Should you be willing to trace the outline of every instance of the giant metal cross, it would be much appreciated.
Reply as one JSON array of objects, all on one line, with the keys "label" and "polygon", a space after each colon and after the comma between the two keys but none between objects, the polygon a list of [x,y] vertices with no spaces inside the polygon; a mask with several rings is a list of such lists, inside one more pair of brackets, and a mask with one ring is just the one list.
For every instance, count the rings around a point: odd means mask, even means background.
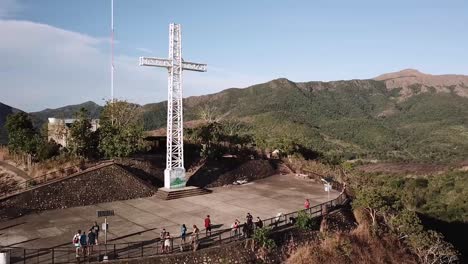
[{"label": "giant metal cross", "polygon": [[187,70],[203,72],[207,71],[207,65],[196,63],[183,61],[181,50],[181,29],[180,24],[175,24],[171,23],[169,27],[169,55],[168,59],[149,57],[140,57],[140,66],[154,66],[167,68],[169,73],[168,84],[168,99],[167,122],[167,144],[166,167],[164,174],[164,187],[170,189],[180,188],[185,187],[186,182],[183,153],[183,121],[182,88],[182,71]]}]

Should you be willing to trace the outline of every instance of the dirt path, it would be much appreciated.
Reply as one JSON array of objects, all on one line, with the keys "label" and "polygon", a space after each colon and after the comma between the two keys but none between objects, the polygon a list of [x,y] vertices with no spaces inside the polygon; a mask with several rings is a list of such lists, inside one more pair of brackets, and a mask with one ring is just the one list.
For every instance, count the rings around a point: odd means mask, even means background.
[{"label": "dirt path", "polygon": [[2,161],[0,161],[0,167],[1,167],[5,170],[10,172],[18,177],[22,178],[24,180],[28,180],[33,178],[24,171],[6,162]]}]

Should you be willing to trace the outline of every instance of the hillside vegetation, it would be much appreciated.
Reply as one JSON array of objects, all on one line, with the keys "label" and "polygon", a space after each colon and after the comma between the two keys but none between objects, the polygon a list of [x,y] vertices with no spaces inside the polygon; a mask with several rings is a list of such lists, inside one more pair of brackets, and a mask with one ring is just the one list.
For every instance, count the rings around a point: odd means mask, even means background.
[{"label": "hillside vegetation", "polygon": [[[279,149],[287,154],[300,149],[313,150],[318,155],[330,160],[369,158],[389,161],[452,162],[468,157],[468,77],[460,75],[443,75],[439,76],[423,74],[415,70],[404,71],[382,75],[373,80],[358,80],[296,83],[285,79],[279,79],[241,89],[231,88],[215,94],[185,98],[184,103],[184,121],[213,119],[220,121],[240,121],[247,125],[256,146],[265,149]],[[87,109],[91,118],[98,117],[102,107],[92,102],[87,102],[80,105],[69,106],[32,113],[33,120],[37,127],[46,122],[47,117],[70,118],[79,109],[83,107]],[[142,118],[145,130],[153,130],[165,127],[167,114],[167,101],[141,106]]]},{"label": "hillside vegetation", "polygon": [[[384,81],[370,80],[360,80],[325,82],[294,83],[286,79],[278,79],[267,83],[255,85],[244,89],[229,89],[217,94],[186,98],[184,112],[186,121],[200,119],[200,113],[208,109],[220,120],[239,119],[251,125],[256,145],[262,148],[278,148],[288,153],[298,146],[314,150],[331,159],[374,158],[385,160],[402,161],[444,162],[458,160],[468,157],[468,98],[452,93],[442,93],[435,89],[424,92],[417,90],[424,85],[412,84],[415,94],[403,100],[400,94],[401,89],[388,89]],[[150,130],[164,126],[166,115],[166,103],[144,105],[145,129]]]}]

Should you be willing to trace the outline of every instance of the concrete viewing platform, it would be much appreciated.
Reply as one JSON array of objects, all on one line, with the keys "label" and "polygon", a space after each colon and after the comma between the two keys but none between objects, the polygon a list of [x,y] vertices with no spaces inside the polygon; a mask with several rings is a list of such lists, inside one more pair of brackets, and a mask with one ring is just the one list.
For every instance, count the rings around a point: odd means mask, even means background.
[{"label": "concrete viewing platform", "polygon": [[[0,222],[0,246],[9,246],[31,248],[46,248],[62,246],[72,246],[71,241],[74,234],[78,229],[87,230],[93,225],[94,221],[101,223],[105,220],[96,218],[96,210],[115,210],[115,216],[109,217],[108,243],[123,243],[154,239],[159,237],[160,232],[163,227],[174,236],[180,236],[180,224],[185,224],[190,232],[194,223],[204,232],[203,221],[206,215],[210,215],[214,231],[218,229],[229,228],[236,218],[243,222],[248,211],[255,217],[259,216],[263,219],[272,217],[279,213],[289,213],[303,208],[305,198],[309,198],[312,206],[322,203],[335,198],[339,195],[339,191],[333,190],[328,197],[322,185],[290,175],[276,175],[243,185],[212,188],[213,192],[205,195],[187,197],[174,200],[161,200],[155,196],[144,198],[63,209],[51,210],[19,217],[8,221]],[[100,241],[104,240],[101,232]]]}]

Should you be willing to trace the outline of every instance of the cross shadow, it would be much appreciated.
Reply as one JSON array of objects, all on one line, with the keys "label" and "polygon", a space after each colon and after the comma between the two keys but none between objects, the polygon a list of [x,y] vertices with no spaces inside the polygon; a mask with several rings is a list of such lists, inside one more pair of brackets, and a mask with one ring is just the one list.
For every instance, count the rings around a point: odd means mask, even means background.
[{"label": "cross shadow", "polygon": [[212,225],[212,229],[217,229],[222,227],[224,225],[222,224],[218,224],[216,225]]},{"label": "cross shadow", "polygon": [[107,241],[109,242],[114,241],[130,237],[136,235],[142,235],[140,234],[155,230],[158,228],[151,228],[153,229],[148,229],[141,231],[129,234],[119,237],[114,238],[110,240]]},{"label": "cross shadow", "polygon": [[31,239],[15,243],[5,246],[6,247],[13,247],[13,246],[29,242],[34,241],[40,239],[38,238],[34,238],[32,239]]}]

